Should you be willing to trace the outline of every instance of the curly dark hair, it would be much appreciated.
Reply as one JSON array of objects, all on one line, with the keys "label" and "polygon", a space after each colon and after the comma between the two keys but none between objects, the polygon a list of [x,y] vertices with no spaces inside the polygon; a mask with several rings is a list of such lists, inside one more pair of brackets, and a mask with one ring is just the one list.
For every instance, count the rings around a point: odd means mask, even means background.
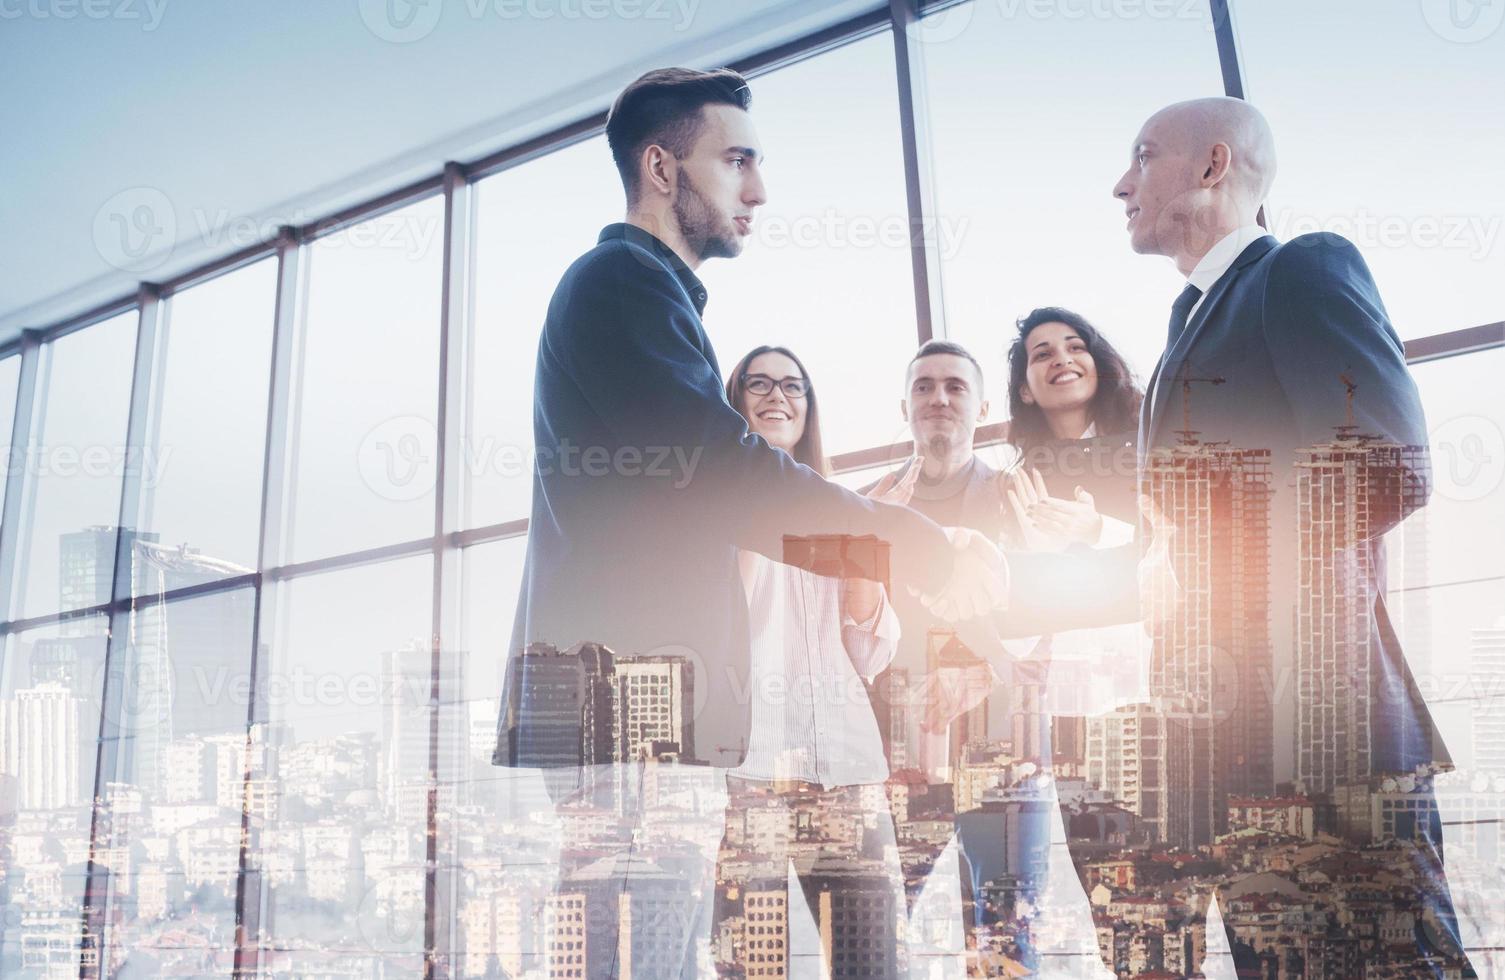
[{"label": "curly dark hair", "polygon": [[1009,374],[1008,401],[1010,416],[1009,441],[1024,455],[1055,438],[1039,405],[1025,403],[1022,396],[1027,387],[1026,376],[1028,364],[1027,339],[1033,329],[1045,323],[1063,322],[1080,336],[1093,358],[1098,379],[1097,389],[1090,406],[1091,419],[1100,435],[1112,435],[1135,431],[1143,393],[1137,386],[1127,362],[1097,328],[1079,314],[1061,307],[1036,308],[1017,321],[1017,334],[1008,350]]}]

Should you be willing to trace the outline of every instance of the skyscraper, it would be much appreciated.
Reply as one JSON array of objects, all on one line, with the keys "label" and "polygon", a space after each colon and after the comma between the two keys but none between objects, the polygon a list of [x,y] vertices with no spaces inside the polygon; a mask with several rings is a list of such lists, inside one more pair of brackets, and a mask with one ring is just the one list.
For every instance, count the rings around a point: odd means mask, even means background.
[{"label": "skyscraper", "polygon": [[[936,627],[929,630],[927,636],[927,684],[946,684],[956,686],[966,683],[963,672],[985,663],[959,638],[954,630]],[[988,732],[988,699],[984,696],[977,704],[950,722],[944,745],[944,758],[927,760],[926,764],[944,781],[951,781],[962,762],[966,746],[973,741],[986,741]],[[911,715],[922,714],[925,706],[919,705]]]},{"label": "skyscraper", "polygon": [[80,720],[79,703],[70,690],[61,683],[50,681],[34,687],[15,691],[13,698],[0,703],[0,767],[18,780],[18,806],[22,809],[48,810],[72,806],[80,803]]},{"label": "skyscraper", "polygon": [[1472,632],[1472,675],[1478,694],[1472,709],[1472,743],[1474,771],[1492,775],[1505,774],[1505,617],[1501,617],[1492,626],[1475,628]]},{"label": "skyscraper", "polygon": [[[130,751],[118,776],[154,794],[162,790],[165,748],[178,736],[215,734],[244,727],[245,705],[226,704],[212,693],[230,691],[231,685],[212,681],[234,665],[248,663],[250,630],[254,599],[250,589],[238,589],[184,600],[135,603],[120,663],[111,666],[118,689],[110,693],[110,703],[121,706],[117,718],[130,731]],[[155,534],[139,535],[126,531],[131,554],[131,596],[138,597],[162,596],[177,590],[253,571],[203,554],[186,546],[167,546],[155,543]],[[101,535],[114,529],[93,529]]]},{"label": "skyscraper", "polygon": [[1183,847],[1204,845],[1226,826],[1226,795],[1263,795],[1273,788],[1274,760],[1272,706],[1264,695],[1271,671],[1269,549],[1270,451],[1196,442],[1189,433],[1178,446],[1150,453],[1143,472],[1144,488],[1176,530],[1172,546],[1172,561],[1179,587],[1177,611],[1157,638],[1151,669],[1151,691],[1162,713],[1165,764],[1155,772],[1146,767],[1141,789],[1141,815],[1164,841]]},{"label": "skyscraper", "polygon": [[683,656],[619,656],[614,659],[615,679],[613,690],[613,740],[618,760],[627,761],[666,755],[694,755],[693,720],[695,681],[692,663]]},{"label": "skyscraper", "polygon": [[599,643],[582,643],[562,652],[546,642],[530,644],[519,660],[524,682],[509,687],[514,703],[509,706],[510,718],[517,718],[523,701],[528,702],[529,724],[521,729],[514,722],[506,734],[506,752],[514,762],[520,755],[548,766],[578,766],[610,762],[614,760],[612,705],[615,670],[615,654]]},{"label": "skyscraper", "polygon": [[1296,777],[1307,792],[1329,792],[1340,786],[1362,784],[1386,766],[1374,757],[1374,711],[1378,708],[1371,663],[1381,641],[1374,618],[1376,579],[1369,571],[1376,560],[1377,535],[1423,503],[1422,491],[1409,475],[1427,469],[1426,447],[1396,445],[1353,434],[1345,427],[1333,442],[1298,450],[1295,469],[1297,520],[1297,596],[1295,645],[1297,710]]}]

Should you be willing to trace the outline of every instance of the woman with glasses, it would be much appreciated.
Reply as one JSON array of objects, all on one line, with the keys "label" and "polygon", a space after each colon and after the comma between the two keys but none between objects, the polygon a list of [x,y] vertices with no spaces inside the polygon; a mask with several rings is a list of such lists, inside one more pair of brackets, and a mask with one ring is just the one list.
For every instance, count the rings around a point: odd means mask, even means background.
[{"label": "woman with glasses", "polygon": [[[889,773],[866,685],[892,658],[900,627],[881,584],[868,580],[827,578],[743,550],[738,556],[748,603],[752,652],[748,690],[752,699],[750,743],[744,763],[729,773],[727,823],[718,875],[717,936],[729,917],[743,917],[746,925],[731,961],[743,968],[789,964],[789,938],[808,922],[793,915],[787,883],[791,864],[818,927],[831,911],[858,908],[870,920],[874,942],[862,948],[832,950],[847,962],[825,964],[828,975],[890,976],[896,973],[899,953],[896,925],[903,903],[903,884],[893,848],[895,835],[883,785]],[[762,346],[745,355],[732,371],[726,387],[728,402],[745,417],[750,431],[825,476],[830,472],[822,447],[816,391],[800,359],[786,348]],[[889,478],[868,496],[891,503],[905,503],[921,468],[913,465],[902,482]]]}]

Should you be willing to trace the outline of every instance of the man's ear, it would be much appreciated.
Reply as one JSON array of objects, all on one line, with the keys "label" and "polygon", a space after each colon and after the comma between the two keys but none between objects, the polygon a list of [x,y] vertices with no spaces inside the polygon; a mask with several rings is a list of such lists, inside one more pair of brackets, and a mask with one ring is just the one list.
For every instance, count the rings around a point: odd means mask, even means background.
[{"label": "man's ear", "polygon": [[900,404],[901,416],[906,423],[910,421],[907,408],[907,399],[901,399]]},{"label": "man's ear", "polygon": [[988,400],[984,399],[980,405],[977,420],[980,423],[986,420],[990,410],[990,404]]},{"label": "man's ear", "polygon": [[1210,187],[1218,183],[1226,177],[1231,163],[1231,149],[1226,143],[1218,143],[1213,145],[1208,162],[1201,179],[1204,186]]},{"label": "man's ear", "polygon": [[649,144],[644,150],[640,159],[644,188],[660,195],[668,195],[674,186],[678,161],[659,144]]}]

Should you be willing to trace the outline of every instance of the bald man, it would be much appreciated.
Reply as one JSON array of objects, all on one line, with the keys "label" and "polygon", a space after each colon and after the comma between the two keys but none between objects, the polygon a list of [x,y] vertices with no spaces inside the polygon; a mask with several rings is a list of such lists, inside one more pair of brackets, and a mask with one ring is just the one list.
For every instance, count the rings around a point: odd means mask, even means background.
[{"label": "bald man", "polygon": [[[1306,977],[1363,975],[1365,963],[1404,976],[1472,975],[1457,940],[1456,920],[1442,864],[1440,823],[1426,774],[1450,766],[1386,610],[1383,533],[1425,502],[1431,483],[1425,451],[1389,471],[1393,483],[1370,485],[1370,523],[1357,544],[1320,556],[1353,576],[1308,579],[1306,594],[1341,590],[1362,610],[1346,622],[1309,608],[1298,617],[1298,532],[1325,518],[1342,520],[1341,504],[1315,505],[1298,520],[1295,481],[1299,451],[1334,442],[1352,452],[1366,436],[1378,442],[1426,447],[1427,432],[1417,390],[1370,272],[1352,243],[1323,232],[1280,243],[1257,220],[1277,171],[1273,137],[1264,116],[1242,99],[1208,98],[1174,104],[1150,116],[1133,141],[1129,165],[1112,190],[1126,209],[1130,245],[1138,253],[1169,257],[1188,282],[1172,308],[1165,350],[1151,378],[1139,426],[1140,458],[1195,441],[1271,451],[1269,636],[1260,640],[1260,619],[1213,577],[1213,610],[1198,650],[1171,650],[1162,639],[1154,681],[1157,697],[1191,696],[1200,675],[1181,666],[1201,656],[1229,665],[1237,700],[1213,707],[1210,726],[1168,720],[1162,798],[1140,805],[1163,839],[1190,849],[1227,830],[1227,797],[1273,797],[1279,782],[1313,799],[1341,845],[1284,872],[1316,909],[1306,924],[1244,932],[1228,893],[1249,870],[1231,868],[1215,879],[1239,970],[1303,962]],[[1380,799],[1371,797],[1383,778],[1402,774],[1417,787],[1405,800],[1420,816],[1379,827]],[[1343,873],[1393,881],[1379,905],[1359,906],[1353,893],[1332,883]],[[1207,882],[1193,890],[1192,922],[1205,913]],[[1180,432],[1185,397],[1195,435]],[[1396,942],[1395,923],[1415,923]]]}]

